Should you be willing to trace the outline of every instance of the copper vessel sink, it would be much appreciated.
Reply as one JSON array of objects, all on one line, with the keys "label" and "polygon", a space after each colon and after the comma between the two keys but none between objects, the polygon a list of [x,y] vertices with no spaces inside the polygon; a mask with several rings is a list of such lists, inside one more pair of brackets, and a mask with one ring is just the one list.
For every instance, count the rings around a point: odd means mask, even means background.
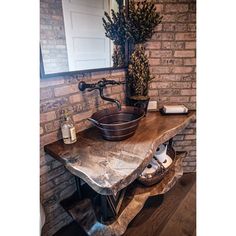
[{"label": "copper vessel sink", "polygon": [[118,141],[126,139],[132,136],[135,132],[138,126],[139,122],[144,115],[145,113],[143,109],[142,108],[127,106],[122,106],[121,109],[114,107],[102,110],[95,113],[89,118],[87,119],[89,120],[99,129],[101,134],[104,139],[111,141]]}]

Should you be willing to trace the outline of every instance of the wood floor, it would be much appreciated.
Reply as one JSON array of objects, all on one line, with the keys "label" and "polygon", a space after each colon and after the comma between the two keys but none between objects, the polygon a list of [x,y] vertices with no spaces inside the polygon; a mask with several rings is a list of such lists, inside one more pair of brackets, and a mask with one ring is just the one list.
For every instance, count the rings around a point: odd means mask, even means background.
[{"label": "wood floor", "polygon": [[[141,211],[134,219],[129,225],[126,231],[122,236],[195,236],[196,234],[196,174],[194,173],[184,174],[184,175],[176,184],[171,190],[164,195],[149,198],[144,207]],[[63,228],[53,236],[86,236],[82,229],[78,226],[76,222],[73,223]]]}]

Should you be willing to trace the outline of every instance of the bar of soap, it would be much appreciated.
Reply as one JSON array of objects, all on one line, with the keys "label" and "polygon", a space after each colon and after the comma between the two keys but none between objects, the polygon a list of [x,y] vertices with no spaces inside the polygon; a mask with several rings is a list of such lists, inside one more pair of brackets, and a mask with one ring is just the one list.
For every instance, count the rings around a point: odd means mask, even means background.
[{"label": "bar of soap", "polygon": [[164,105],[163,107],[163,111],[166,113],[186,113],[188,112],[188,108],[183,105]]}]

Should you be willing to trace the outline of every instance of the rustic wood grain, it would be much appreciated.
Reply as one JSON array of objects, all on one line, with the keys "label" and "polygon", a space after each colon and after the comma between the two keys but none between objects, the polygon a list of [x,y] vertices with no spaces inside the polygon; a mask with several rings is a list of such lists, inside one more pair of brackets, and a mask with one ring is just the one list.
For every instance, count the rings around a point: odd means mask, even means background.
[{"label": "rustic wood grain", "polygon": [[146,187],[141,184],[136,182],[128,187],[129,189],[128,193],[125,197],[120,211],[118,214],[117,218],[113,223],[107,224],[102,223],[97,219],[95,215],[95,211],[89,199],[84,199],[72,204],[74,206],[66,208],[75,221],[76,220],[88,235],[95,236],[118,236],[122,235],[125,231],[128,225],[143,207],[145,203],[149,197],[154,196],[165,193],[170,190],[177,181],[183,174],[182,162],[185,155],[184,153],[176,157],[175,161],[173,166],[168,173],[160,183],[149,187]]},{"label": "rustic wood grain", "polygon": [[105,141],[100,135],[97,129],[94,127],[77,134],[78,141],[71,145],[67,145],[61,140],[45,146],[45,152],[62,162],[71,173],[81,178],[86,182],[97,192],[101,194],[108,195],[115,194],[122,189],[130,184],[139,176],[150,161],[155,151],[159,145],[165,142],[183,130],[191,121],[195,120],[195,112],[191,111],[188,115],[183,115],[163,116],[158,112],[149,112],[146,117],[141,120],[135,135],[125,140],[117,142]]}]

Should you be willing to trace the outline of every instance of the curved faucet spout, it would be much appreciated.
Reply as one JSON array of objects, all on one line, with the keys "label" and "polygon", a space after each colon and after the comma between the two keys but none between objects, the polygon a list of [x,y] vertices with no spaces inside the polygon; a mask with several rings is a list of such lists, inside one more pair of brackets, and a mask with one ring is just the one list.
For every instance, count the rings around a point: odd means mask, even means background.
[{"label": "curved faucet spout", "polygon": [[108,101],[116,103],[116,104],[118,108],[118,110],[121,110],[121,105],[119,101],[118,100],[107,97],[105,97],[103,93],[103,89],[99,89],[101,98]]},{"label": "curved faucet spout", "polygon": [[116,85],[125,84],[125,82],[118,82],[114,80],[107,80],[104,78],[96,83],[94,83],[88,84],[83,81],[80,82],[78,87],[80,91],[84,91],[84,90],[88,89],[88,91],[92,91],[96,89],[98,89],[100,93],[101,98],[107,101],[111,102],[116,103],[117,106],[120,111],[121,109],[121,104],[118,100],[114,99],[104,96],[103,91],[104,87],[105,89],[107,85]]}]

